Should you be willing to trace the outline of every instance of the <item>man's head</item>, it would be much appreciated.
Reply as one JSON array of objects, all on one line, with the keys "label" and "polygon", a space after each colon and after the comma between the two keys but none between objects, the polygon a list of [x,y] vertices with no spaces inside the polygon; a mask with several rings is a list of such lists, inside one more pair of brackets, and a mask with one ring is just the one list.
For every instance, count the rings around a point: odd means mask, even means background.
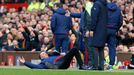
[{"label": "man's head", "polygon": [[68,9],[68,5],[67,4],[63,4],[63,9],[66,10]]},{"label": "man's head", "polygon": [[17,29],[13,28],[11,30],[12,35],[17,35],[17,31],[18,33]]},{"label": "man's head", "polygon": [[41,52],[40,55],[40,59],[44,59],[49,57],[47,53],[45,52]]},{"label": "man's head", "polygon": [[13,45],[16,46],[18,45],[18,41],[17,40],[13,40]]},{"label": "man's head", "polygon": [[59,8],[63,7],[63,4],[62,3],[56,3],[53,5],[57,8]]},{"label": "man's head", "polygon": [[36,0],[32,0],[33,3],[36,3]]},{"label": "man's head", "polygon": [[48,44],[49,42],[49,38],[48,37],[44,37],[44,44]]}]

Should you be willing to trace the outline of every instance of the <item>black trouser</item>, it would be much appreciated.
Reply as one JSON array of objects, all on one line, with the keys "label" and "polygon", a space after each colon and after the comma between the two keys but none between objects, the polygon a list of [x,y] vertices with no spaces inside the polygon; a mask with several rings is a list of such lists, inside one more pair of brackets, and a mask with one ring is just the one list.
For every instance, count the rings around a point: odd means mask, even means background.
[{"label": "black trouser", "polygon": [[89,38],[84,37],[86,38],[84,38],[84,43],[86,47],[88,50],[88,65],[90,66],[94,66],[95,65],[94,62],[95,64],[94,56],[95,52],[95,48],[90,46],[89,42]]},{"label": "black trouser", "polygon": [[58,69],[65,69],[69,68],[71,62],[74,56],[75,56],[77,61],[79,65],[80,68],[83,64],[83,61],[82,60],[79,52],[77,48],[74,48],[70,50],[63,58],[63,62],[60,64]]},{"label": "black trouser", "polygon": [[95,51],[94,58],[95,62],[94,65],[95,63],[94,68],[101,70],[104,70],[104,49],[103,51],[104,47],[97,47],[97,50]]}]

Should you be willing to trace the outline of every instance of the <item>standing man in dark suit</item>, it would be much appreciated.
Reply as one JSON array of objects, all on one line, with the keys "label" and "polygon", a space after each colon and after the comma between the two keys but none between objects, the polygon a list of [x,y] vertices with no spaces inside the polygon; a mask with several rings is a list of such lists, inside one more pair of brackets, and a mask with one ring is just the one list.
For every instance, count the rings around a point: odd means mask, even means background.
[{"label": "standing man in dark suit", "polygon": [[122,25],[123,23],[123,19],[120,8],[113,2],[110,3],[109,2],[107,6],[108,10],[108,18],[107,31],[108,33],[107,42],[109,50],[109,60],[110,58],[109,69],[111,70],[113,65],[115,64],[115,60],[116,52],[117,41],[116,34]]},{"label": "standing man in dark suit", "polygon": [[104,47],[106,42],[107,34],[107,28],[106,28],[108,16],[107,5],[107,1],[105,0],[96,0],[93,6],[91,13],[91,18],[92,22],[91,20],[90,32],[89,32],[91,39],[91,44],[90,44],[91,46],[96,48],[98,52],[95,53],[97,54],[94,54],[95,60],[95,64],[97,64],[93,67],[96,69],[100,70],[104,70]]},{"label": "standing man in dark suit", "polygon": [[[69,39],[68,34],[70,30],[72,25],[72,21],[71,17],[65,16],[66,12],[63,8],[61,4],[61,7],[58,8],[53,15],[51,21],[51,29],[55,37],[55,42],[56,50],[57,50],[61,52],[66,53],[68,49],[69,41]],[[60,51],[61,49],[63,51]]]},{"label": "standing man in dark suit", "polygon": [[[94,61],[93,58],[94,60],[93,56],[94,52],[94,48],[92,46],[91,48],[89,44],[91,39],[90,38],[89,34],[89,30],[91,22],[91,11],[93,4],[93,0],[82,0],[83,4],[84,4],[84,8],[82,12],[80,13],[71,13],[71,17],[81,18],[80,19],[80,31],[82,35],[79,36],[79,49],[83,51],[84,51],[85,56],[84,54],[85,60],[85,66],[86,64],[89,68],[89,69],[94,65]],[[88,55],[88,60],[87,57],[87,53]]]}]

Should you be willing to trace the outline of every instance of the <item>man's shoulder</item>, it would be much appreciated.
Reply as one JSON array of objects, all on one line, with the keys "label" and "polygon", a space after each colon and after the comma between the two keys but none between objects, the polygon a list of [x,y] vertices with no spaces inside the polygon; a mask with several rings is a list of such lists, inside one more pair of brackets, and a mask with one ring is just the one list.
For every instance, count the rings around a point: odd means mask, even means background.
[{"label": "man's shoulder", "polygon": [[97,1],[93,4],[99,5],[99,6],[103,4],[99,1]]}]

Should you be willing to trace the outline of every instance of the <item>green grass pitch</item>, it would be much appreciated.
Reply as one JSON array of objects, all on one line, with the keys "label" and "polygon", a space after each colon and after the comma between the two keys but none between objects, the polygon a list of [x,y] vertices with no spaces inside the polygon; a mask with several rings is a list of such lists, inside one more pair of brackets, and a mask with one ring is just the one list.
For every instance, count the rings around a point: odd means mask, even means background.
[{"label": "green grass pitch", "polygon": [[48,70],[42,69],[44,70],[34,69],[29,69],[25,67],[20,67],[22,68],[18,67],[1,67],[0,65],[0,75],[134,75],[134,70],[120,70],[106,71],[92,71],[78,70],[74,69],[62,70]]}]

